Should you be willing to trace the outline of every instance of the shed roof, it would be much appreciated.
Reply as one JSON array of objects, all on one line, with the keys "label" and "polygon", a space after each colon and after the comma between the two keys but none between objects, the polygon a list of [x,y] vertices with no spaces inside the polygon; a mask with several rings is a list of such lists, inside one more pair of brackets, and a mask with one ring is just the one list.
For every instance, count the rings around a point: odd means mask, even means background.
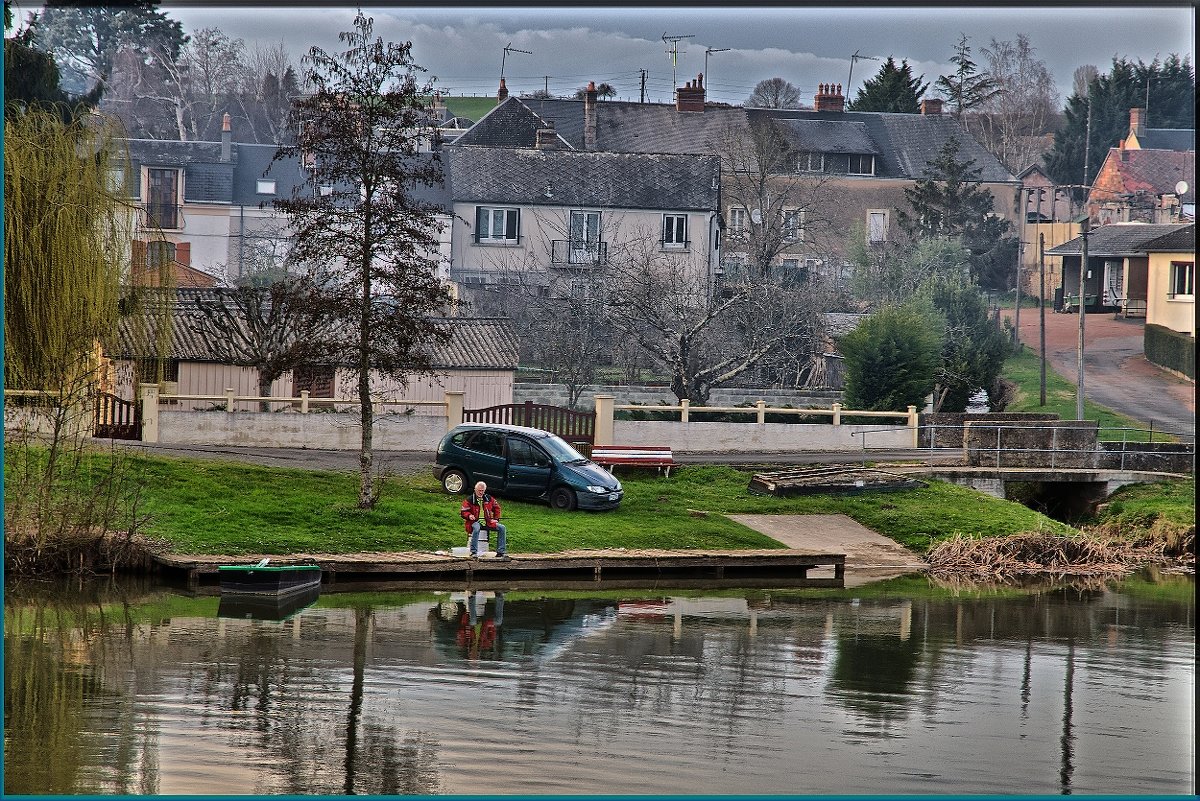
[{"label": "shed roof", "polygon": [[[1158,239],[1181,231],[1182,228],[1192,228],[1194,240],[1194,225],[1131,223],[1117,223],[1096,228],[1088,233],[1088,258],[1104,256],[1132,256],[1145,255],[1148,251],[1148,245]],[[1046,251],[1047,255],[1082,255],[1083,236],[1080,236]]]},{"label": "shed roof", "polygon": [[[451,335],[448,341],[433,347],[433,366],[439,369],[469,369],[510,370],[518,367],[518,351],[508,321],[502,318],[456,318],[436,318],[449,328]],[[183,361],[220,362],[204,331],[196,304],[198,297],[214,303],[221,298],[221,290],[178,288],[170,308],[169,334],[162,357]],[[122,317],[111,341],[105,344],[109,358],[124,359],[142,358],[151,354],[149,343],[157,343],[161,318],[151,309],[143,307],[143,311],[136,315]]]}]

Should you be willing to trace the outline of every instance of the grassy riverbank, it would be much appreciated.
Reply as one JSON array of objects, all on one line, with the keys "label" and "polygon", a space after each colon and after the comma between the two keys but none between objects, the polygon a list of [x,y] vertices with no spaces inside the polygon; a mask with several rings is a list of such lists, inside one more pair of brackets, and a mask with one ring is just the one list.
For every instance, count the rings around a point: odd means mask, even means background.
[{"label": "grassy riverbank", "polygon": [[[431,475],[388,477],[383,483],[383,494],[375,510],[355,509],[355,474],[311,471],[160,457],[139,457],[132,461],[144,484],[145,532],[167,543],[175,553],[227,554],[319,552],[340,553],[447,549],[465,540],[455,498],[445,494]],[[845,514],[919,552],[953,534],[996,535],[1034,530],[1069,532],[1073,530],[1020,505],[940,482],[915,490],[846,496],[812,496],[790,499],[753,495],[747,490],[750,474],[725,467],[691,466],[676,469],[669,479],[654,475],[622,476],[627,496],[619,509],[608,513],[557,512],[535,502],[505,501],[505,522],[509,526],[511,551],[550,553],[579,548],[649,548],[744,549],[782,547],[773,540],[723,517],[735,513]]]}]

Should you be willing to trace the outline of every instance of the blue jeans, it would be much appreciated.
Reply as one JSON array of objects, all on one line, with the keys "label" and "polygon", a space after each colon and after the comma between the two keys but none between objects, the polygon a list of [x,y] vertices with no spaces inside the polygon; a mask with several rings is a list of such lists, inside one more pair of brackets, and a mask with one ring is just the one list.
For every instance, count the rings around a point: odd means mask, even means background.
[{"label": "blue jeans", "polygon": [[[486,551],[487,535],[483,530],[479,521],[475,521],[472,525],[472,528],[468,544],[469,550],[471,555],[477,555],[479,551],[478,544],[482,538]],[[504,555],[506,552],[506,527],[501,523],[496,523],[495,531],[498,535],[496,550],[497,555]]]}]

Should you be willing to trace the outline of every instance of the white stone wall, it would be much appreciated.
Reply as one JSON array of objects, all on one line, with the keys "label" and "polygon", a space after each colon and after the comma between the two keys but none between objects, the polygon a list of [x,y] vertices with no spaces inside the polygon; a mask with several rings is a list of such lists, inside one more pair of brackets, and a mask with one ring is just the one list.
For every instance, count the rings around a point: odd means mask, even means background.
[{"label": "white stone wall", "polygon": [[736,423],[614,420],[613,425],[613,444],[621,446],[669,446],[676,453],[800,452],[809,451],[860,451],[866,449],[905,449],[913,447],[912,430],[899,427],[899,422],[889,425],[838,425],[770,423]]},{"label": "white stone wall", "polygon": [[[166,444],[358,450],[362,441],[358,414],[319,412],[301,414],[293,412],[273,413],[241,412],[176,412],[163,410],[159,416],[159,442]],[[380,450],[427,451],[431,453],[447,429],[445,416],[385,414],[376,416],[373,447]]]}]

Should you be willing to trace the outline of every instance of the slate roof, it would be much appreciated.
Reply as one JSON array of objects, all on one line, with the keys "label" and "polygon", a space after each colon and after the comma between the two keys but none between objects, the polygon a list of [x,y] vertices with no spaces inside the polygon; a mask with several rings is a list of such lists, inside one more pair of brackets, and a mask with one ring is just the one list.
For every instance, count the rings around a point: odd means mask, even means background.
[{"label": "slate roof", "polygon": [[1195,151],[1195,129],[1145,129],[1137,138],[1139,146],[1143,149],[1157,149],[1179,151]]},{"label": "slate roof", "polygon": [[[1181,180],[1187,181],[1189,187],[1180,202],[1195,202],[1195,151],[1187,152],[1167,150],[1147,150],[1111,148],[1101,172],[1110,167],[1117,172],[1125,192],[1146,192],[1153,195],[1173,194],[1177,183]],[[1109,199],[1101,196],[1100,201]]]},{"label": "slate roof", "polygon": [[[730,133],[743,138],[751,126],[769,118],[780,122],[798,149],[838,153],[867,153],[877,155],[876,177],[914,179],[922,178],[927,164],[952,136],[960,141],[960,157],[972,160],[983,182],[1014,182],[1016,178],[950,116],[867,112],[825,112],[709,106],[702,112],[678,112],[673,105],[604,101],[596,103],[596,151],[635,153],[679,153],[720,155]],[[571,100],[533,100],[510,97],[456,141],[457,145],[533,148],[537,130],[551,120],[559,137],[574,150],[584,150],[584,101]]]},{"label": "slate roof", "polygon": [[[500,370],[516,369],[518,362],[516,341],[505,318],[441,318],[453,333],[448,343],[434,347],[433,364],[438,369],[477,369]],[[165,357],[182,361],[213,362],[218,361],[199,323],[199,312],[195,311],[197,297],[213,302],[220,299],[219,291],[212,289],[177,289]],[[121,359],[137,358],[146,353],[148,343],[157,342],[158,319],[154,312],[146,311],[139,317],[125,316],[119,321],[115,336],[106,346],[106,353],[110,358]]]},{"label": "slate roof", "polygon": [[[1145,255],[1148,251],[1148,245],[1163,237],[1174,234],[1182,235],[1181,228],[1191,228],[1194,241],[1194,225],[1129,223],[1118,223],[1100,227],[1088,232],[1088,251],[1089,259],[1100,256],[1134,256]],[[1081,255],[1083,238],[1080,236],[1046,251],[1047,255]]]},{"label": "slate roof", "polygon": [[[716,156],[673,155],[455,146],[445,149],[449,172],[453,177],[452,195],[455,202],[597,207],[606,208],[711,210],[717,208],[720,162]],[[548,186],[552,196],[545,196]]]},{"label": "slate roof", "polygon": [[1145,250],[1149,252],[1170,253],[1170,252],[1187,253],[1195,251],[1195,224],[1193,223],[1178,228],[1178,229],[1145,244]]},{"label": "slate roof", "polygon": [[845,122],[826,119],[787,119],[779,121],[790,143],[796,150],[828,153],[879,154],[879,149],[867,132],[866,123],[859,121]]},{"label": "slate roof", "polygon": [[[186,142],[167,140],[126,139],[133,175],[139,174],[141,167],[175,167],[184,169],[184,201],[193,202],[256,206],[269,203],[275,197],[288,197],[295,186],[301,185],[305,177],[296,159],[271,163],[277,148],[273,145],[234,143],[230,144],[230,161],[221,161],[221,142]],[[262,178],[275,179],[277,192],[273,195],[258,194],[256,181]],[[137,183],[127,188],[136,196]]]}]

